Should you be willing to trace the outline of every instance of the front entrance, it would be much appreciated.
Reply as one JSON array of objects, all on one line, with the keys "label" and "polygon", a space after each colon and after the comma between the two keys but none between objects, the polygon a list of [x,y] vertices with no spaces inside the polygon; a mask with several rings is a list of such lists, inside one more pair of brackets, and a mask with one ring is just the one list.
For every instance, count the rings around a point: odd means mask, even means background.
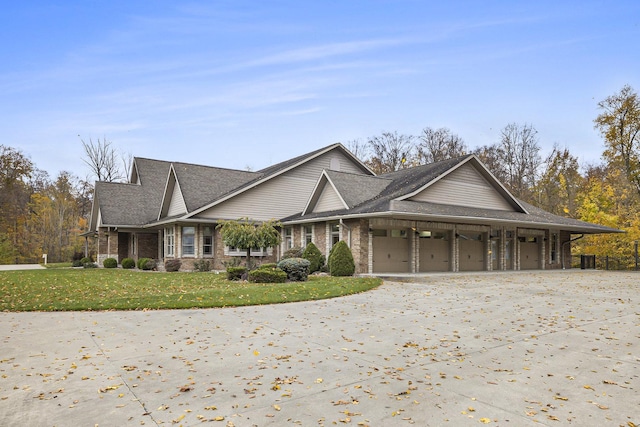
[{"label": "front entrance", "polygon": [[409,235],[407,229],[375,229],[372,231],[373,237],[373,273],[391,273],[395,272],[402,273],[406,273],[411,272]]}]

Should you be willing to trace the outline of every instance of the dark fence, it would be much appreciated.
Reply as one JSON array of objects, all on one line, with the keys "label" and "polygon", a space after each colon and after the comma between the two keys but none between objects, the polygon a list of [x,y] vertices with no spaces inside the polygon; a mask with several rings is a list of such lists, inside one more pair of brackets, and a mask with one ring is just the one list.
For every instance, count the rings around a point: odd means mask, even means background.
[{"label": "dark fence", "polygon": [[587,254],[574,254],[572,257],[572,268],[607,270],[638,271],[640,267],[636,256],[619,257],[605,256],[599,256]]}]

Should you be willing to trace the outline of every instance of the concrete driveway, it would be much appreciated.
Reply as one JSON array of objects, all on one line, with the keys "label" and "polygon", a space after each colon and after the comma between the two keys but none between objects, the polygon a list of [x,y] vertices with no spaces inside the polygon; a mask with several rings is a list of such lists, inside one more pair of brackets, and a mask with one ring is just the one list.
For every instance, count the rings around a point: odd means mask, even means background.
[{"label": "concrete driveway", "polygon": [[632,273],[567,271],[499,274],[441,274],[421,277],[417,283],[386,282],[381,288],[363,294],[331,300],[245,308],[134,312],[0,313],[0,426],[81,426],[198,425],[205,420],[223,426],[329,426],[333,425],[376,426],[508,425],[517,426],[631,426],[640,422],[640,275]]},{"label": "concrete driveway", "polygon": [[0,265],[0,271],[22,270],[27,270],[42,269],[46,268],[43,265],[39,264],[14,264],[12,265]]}]

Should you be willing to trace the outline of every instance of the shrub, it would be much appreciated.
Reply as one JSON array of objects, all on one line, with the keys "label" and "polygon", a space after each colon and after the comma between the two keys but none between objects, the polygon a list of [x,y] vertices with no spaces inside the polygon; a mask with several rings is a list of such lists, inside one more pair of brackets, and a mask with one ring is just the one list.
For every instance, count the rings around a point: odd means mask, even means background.
[{"label": "shrub", "polygon": [[329,268],[331,276],[350,276],[354,274],[355,270],[355,265],[351,251],[344,241],[340,241],[333,246],[329,259]]},{"label": "shrub", "polygon": [[273,269],[277,268],[277,263],[266,263],[261,265],[257,268],[262,269]]},{"label": "shrub", "polygon": [[72,261],[72,267],[82,267],[83,265],[81,260],[79,259]]},{"label": "shrub", "polygon": [[325,263],[325,257],[320,251],[314,243],[310,242],[306,247],[302,253],[302,257],[310,262],[309,270],[310,274],[321,270]]},{"label": "shrub", "polygon": [[80,261],[82,265],[89,263],[93,263],[93,261],[91,257],[83,257]]},{"label": "shrub", "polygon": [[165,267],[165,271],[170,272],[178,272],[181,266],[181,261],[178,259],[170,259],[165,261],[164,266]]},{"label": "shrub", "polygon": [[116,259],[114,258],[106,258],[103,262],[103,266],[106,268],[117,268],[118,263]]},{"label": "shrub", "polygon": [[125,269],[131,269],[135,268],[136,264],[134,260],[131,258],[124,258],[122,261],[122,268]]},{"label": "shrub", "polygon": [[260,268],[253,270],[248,273],[248,281],[255,283],[283,283],[287,280],[287,275],[284,271],[277,269]]},{"label": "shrub", "polygon": [[84,263],[83,266],[85,268],[96,268],[99,266],[96,263],[92,262],[87,262],[89,263]]},{"label": "shrub", "polygon": [[296,258],[300,258],[302,257],[303,249],[300,247],[292,247],[284,252],[281,258],[281,259]]},{"label": "shrub", "polygon": [[227,275],[227,279],[233,281],[235,281],[242,280],[243,274],[244,276],[247,272],[247,267],[243,267],[239,266],[241,267],[229,267],[226,269]]},{"label": "shrub", "polygon": [[287,274],[287,278],[291,281],[306,281],[308,277],[309,272],[310,262],[303,258],[290,258],[282,260],[277,264],[278,268],[282,270]]},{"label": "shrub", "polygon": [[156,269],[157,265],[156,261],[154,259],[148,258],[140,258],[138,262],[138,268],[142,270],[147,270],[147,271]]},{"label": "shrub", "polygon": [[211,265],[210,261],[202,259],[200,260],[196,260],[194,263],[194,270],[200,272],[207,272],[211,270]]}]

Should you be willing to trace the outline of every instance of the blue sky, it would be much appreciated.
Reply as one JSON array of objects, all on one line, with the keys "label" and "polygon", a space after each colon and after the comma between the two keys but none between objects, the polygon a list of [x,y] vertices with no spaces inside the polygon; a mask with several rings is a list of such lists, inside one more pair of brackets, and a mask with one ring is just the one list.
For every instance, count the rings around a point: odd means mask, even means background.
[{"label": "blue sky", "polygon": [[23,150],[39,168],[53,176],[63,169],[85,178],[89,171],[82,161],[81,140],[108,138],[119,149],[137,156],[255,170],[335,142],[366,138],[387,131],[417,135],[425,127],[448,127],[472,147],[498,142],[500,129],[509,123],[533,124],[545,154],[556,143],[569,148],[583,162],[599,162],[603,142],[593,126],[598,102],[628,84],[640,91],[640,1],[420,1],[416,0],[328,1],[31,1],[27,0],[5,3],[0,18],[0,143]]}]

